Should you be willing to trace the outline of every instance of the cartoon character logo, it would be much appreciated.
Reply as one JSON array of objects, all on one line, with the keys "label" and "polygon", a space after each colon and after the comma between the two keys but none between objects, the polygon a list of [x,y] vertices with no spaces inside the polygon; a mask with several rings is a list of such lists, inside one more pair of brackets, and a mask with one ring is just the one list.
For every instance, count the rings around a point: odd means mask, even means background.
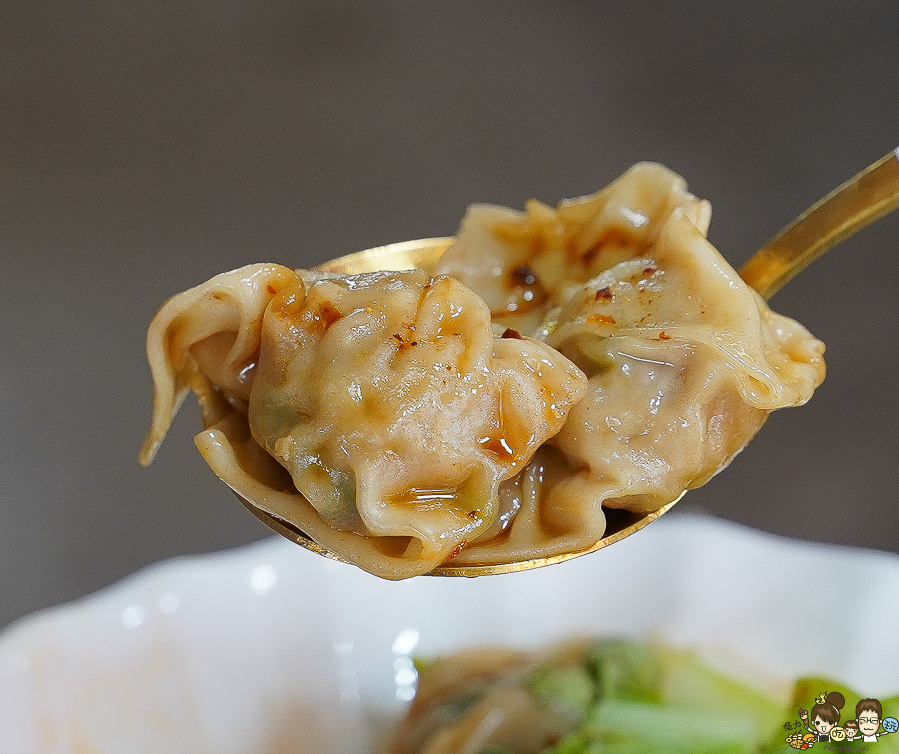
[{"label": "cartoon character logo", "polygon": [[[882,704],[877,699],[867,698],[859,701],[856,706],[856,717],[861,740],[865,742],[876,742],[881,736],[896,732],[899,727],[899,721],[891,717],[883,718]],[[883,731],[878,733],[882,725]]]},{"label": "cartoon character logo", "polygon": [[[883,717],[883,709],[879,700],[871,698],[862,699],[856,704],[855,719],[849,719],[840,726],[840,716],[846,700],[841,692],[820,693],[810,711],[800,708],[798,714],[807,733],[795,733],[787,738],[786,742],[793,748],[804,749],[813,747],[815,743],[852,741],[877,742],[879,737],[899,731],[899,721],[894,717]],[[792,727],[788,722],[785,727]]]},{"label": "cartoon character logo", "polygon": [[[817,699],[810,713],[801,709],[799,715],[803,722],[807,731],[815,736],[815,742],[828,742],[832,740],[843,740],[844,736],[838,739],[832,739],[831,733],[837,727],[840,720],[840,710],[845,706],[845,698],[842,693],[836,691],[828,693],[822,693]],[[811,719],[812,727],[808,726]]]}]

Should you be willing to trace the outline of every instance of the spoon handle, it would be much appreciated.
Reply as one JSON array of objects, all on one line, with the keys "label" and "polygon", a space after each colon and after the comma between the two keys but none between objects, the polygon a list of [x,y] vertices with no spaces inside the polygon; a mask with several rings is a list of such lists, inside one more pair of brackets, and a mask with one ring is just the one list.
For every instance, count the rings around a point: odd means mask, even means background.
[{"label": "spoon handle", "polygon": [[739,271],[742,278],[766,299],[770,298],[803,269],[833,246],[899,207],[899,147],[892,151],[816,203],[760,249]]}]

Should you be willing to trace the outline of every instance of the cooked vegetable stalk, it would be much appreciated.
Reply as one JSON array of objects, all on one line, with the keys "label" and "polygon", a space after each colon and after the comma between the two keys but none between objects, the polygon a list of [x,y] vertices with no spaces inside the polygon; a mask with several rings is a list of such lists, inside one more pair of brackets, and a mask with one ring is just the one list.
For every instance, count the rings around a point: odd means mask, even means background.
[{"label": "cooked vegetable stalk", "polygon": [[[623,640],[606,640],[594,642],[573,641],[552,652],[533,655],[505,650],[471,651],[428,664],[421,670],[420,691],[391,748],[391,754],[663,754],[770,754],[794,750],[787,741],[799,708],[825,691],[840,690],[848,700],[864,697],[828,679],[813,678],[798,680],[791,699],[756,688],[723,674],[689,652]],[[880,738],[878,752],[899,751],[899,735]],[[882,700],[885,709],[897,710],[898,698]]]}]

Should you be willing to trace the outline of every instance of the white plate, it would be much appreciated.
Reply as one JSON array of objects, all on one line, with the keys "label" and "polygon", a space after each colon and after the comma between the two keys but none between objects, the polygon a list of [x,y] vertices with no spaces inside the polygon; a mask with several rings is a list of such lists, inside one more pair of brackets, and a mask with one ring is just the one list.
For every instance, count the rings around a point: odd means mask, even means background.
[{"label": "white plate", "polygon": [[430,655],[473,644],[537,645],[569,634],[628,635],[696,647],[707,659],[755,682],[785,688],[790,679],[810,672],[830,675],[873,697],[899,692],[899,558],[881,553],[809,545],[771,537],[708,518],[674,514],[609,549],[552,568],[475,580],[423,578],[393,583],[315,556],[279,538],[229,553],[162,563],[88,599],[23,620],[0,637],[0,751],[27,754],[328,754],[373,752],[387,727],[399,717],[414,685],[411,654]]}]

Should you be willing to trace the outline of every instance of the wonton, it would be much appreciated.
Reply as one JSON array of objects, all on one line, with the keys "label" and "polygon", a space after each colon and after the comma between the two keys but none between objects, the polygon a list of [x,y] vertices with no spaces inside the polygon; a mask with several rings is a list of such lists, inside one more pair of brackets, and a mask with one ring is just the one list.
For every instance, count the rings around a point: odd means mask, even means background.
[{"label": "wonton", "polygon": [[684,180],[659,165],[643,162],[595,195],[561,203],[556,209],[532,200],[525,213],[479,204],[468,210],[457,239],[431,270],[335,275],[260,263],[225,273],[168,301],[149,328],[148,351],[157,391],[153,425],[141,459],[150,462],[186,390],[197,393],[207,430],[196,437],[199,449],[215,472],[240,495],[277,517],[293,522],[318,544],[378,576],[401,578],[431,571],[438,565],[495,564],[585,550],[603,537],[609,507],[641,514],[659,509],[722,470],[760,428],[771,410],[805,403],[824,376],[823,345],[796,322],[773,313],[705,238],[711,207],[687,192]]},{"label": "wonton", "polygon": [[291,520],[303,516],[304,532],[352,562],[392,578],[430,571],[493,525],[498,516],[500,483],[520,471],[540,444],[560,429],[568,412],[586,390],[586,378],[568,359],[541,341],[517,336],[495,337],[485,302],[458,281],[419,270],[341,276],[296,272],[274,265],[252,265],[217,277],[167,302],[150,328],[150,358],[159,391],[152,434],[143,456],[150,461],[177,407],[179,386],[192,387],[199,396],[209,430],[196,440],[212,469],[240,494],[254,501],[268,500],[273,512]]}]

